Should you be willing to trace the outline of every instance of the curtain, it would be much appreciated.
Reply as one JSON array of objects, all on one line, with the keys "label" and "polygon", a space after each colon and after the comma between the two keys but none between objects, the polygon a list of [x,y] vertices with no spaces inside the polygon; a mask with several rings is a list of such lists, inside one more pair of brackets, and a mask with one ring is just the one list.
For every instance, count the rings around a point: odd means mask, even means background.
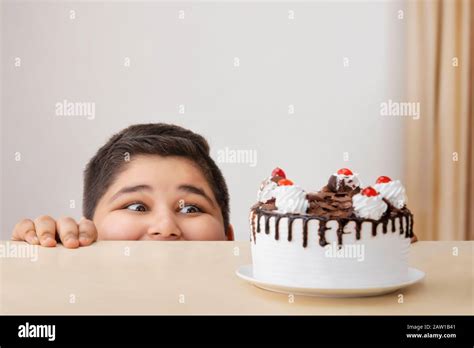
[{"label": "curtain", "polygon": [[419,240],[474,240],[474,172],[473,168],[474,158],[473,144],[474,112],[473,106],[474,80],[474,0],[447,0],[445,1],[412,1],[407,3],[406,13],[407,27],[407,72],[407,100],[420,103],[420,119],[407,119],[406,126],[405,153],[405,182],[409,198],[408,204],[414,214],[415,222],[414,230]]}]

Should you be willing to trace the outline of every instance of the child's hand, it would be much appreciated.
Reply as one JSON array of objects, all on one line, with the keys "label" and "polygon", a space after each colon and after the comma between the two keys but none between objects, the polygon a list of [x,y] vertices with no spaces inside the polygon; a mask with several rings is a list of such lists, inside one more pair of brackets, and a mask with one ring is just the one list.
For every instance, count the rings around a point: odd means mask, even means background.
[{"label": "child's hand", "polygon": [[33,221],[29,219],[24,219],[18,222],[15,226],[12,235],[12,240],[17,241],[25,241],[30,244],[48,247],[55,247],[58,239],[67,248],[76,248],[80,246],[87,246],[97,240],[97,231],[93,221],[83,218],[78,223],[72,217],[62,217],[56,221],[51,216],[43,215]]}]

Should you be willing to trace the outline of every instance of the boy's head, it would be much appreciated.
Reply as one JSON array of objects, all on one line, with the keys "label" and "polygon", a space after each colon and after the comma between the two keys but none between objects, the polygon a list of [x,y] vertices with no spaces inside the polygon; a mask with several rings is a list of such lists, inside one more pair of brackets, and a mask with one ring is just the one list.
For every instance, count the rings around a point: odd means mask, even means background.
[{"label": "boy's head", "polygon": [[99,239],[134,240],[145,239],[168,240],[218,240],[233,239],[233,231],[229,221],[229,197],[226,183],[220,170],[210,156],[208,143],[202,136],[191,131],[175,125],[158,123],[133,125],[112,136],[106,144],[100,148],[87,165],[84,176],[83,213],[85,217],[94,221],[98,231]]}]

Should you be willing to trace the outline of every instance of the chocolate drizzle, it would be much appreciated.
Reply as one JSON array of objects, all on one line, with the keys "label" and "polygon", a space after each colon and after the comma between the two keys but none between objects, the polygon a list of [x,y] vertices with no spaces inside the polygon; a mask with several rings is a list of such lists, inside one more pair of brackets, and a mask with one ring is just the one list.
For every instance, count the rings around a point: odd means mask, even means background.
[{"label": "chocolate drizzle", "polygon": [[372,223],[372,236],[376,236],[377,234],[377,228],[378,224]]},{"label": "chocolate drizzle", "polygon": [[251,227],[253,236],[254,244],[256,243],[256,239],[255,226],[255,216],[256,216],[255,212],[252,211],[251,216]]},{"label": "chocolate drizzle", "polygon": [[383,229],[383,233],[386,234],[387,232],[387,227],[389,219],[385,219],[382,221]]},{"label": "chocolate drizzle", "polygon": [[319,244],[323,247],[328,244],[330,244],[326,241],[325,234],[326,230],[328,230],[327,226],[326,225],[327,221],[325,220],[319,220],[320,222],[318,232],[319,238],[320,236]]},{"label": "chocolate drizzle", "polygon": [[280,215],[276,217],[275,224],[275,239],[278,240],[279,238],[279,224],[281,217],[281,215]]},{"label": "chocolate drizzle", "polygon": [[[274,216],[275,222],[275,239],[279,241],[279,225],[281,217],[286,217],[288,222],[288,241],[292,241],[292,229],[293,221],[297,219],[302,219],[303,227],[303,247],[306,247],[308,243],[308,224],[310,220],[319,220],[319,226],[318,232],[319,240],[319,244],[323,247],[328,244],[326,237],[326,231],[331,229],[327,227],[328,218],[314,215],[309,215],[293,214],[289,213],[283,214],[276,211],[270,211],[262,209],[259,205],[252,207],[252,229],[254,244],[256,241],[256,233],[261,233],[260,220],[263,215],[264,221],[265,234],[269,234],[270,230],[269,219]],[[395,222],[397,218],[400,223],[400,234],[404,234],[407,239],[413,237],[413,215],[408,209],[404,208],[396,211],[389,211],[379,220],[366,219],[356,217],[331,219],[338,223],[337,232],[338,246],[341,247],[343,243],[344,228],[351,221],[355,221],[356,239],[360,241],[362,225],[365,221],[371,223],[373,237],[377,235],[377,228],[379,224],[382,224],[384,234],[386,234],[388,222],[390,219],[392,227],[392,233],[395,232]],[[257,219],[255,227],[255,215]],[[406,222],[404,227],[404,219]]]},{"label": "chocolate drizzle", "polygon": [[290,219],[289,217],[288,222],[288,241],[291,241],[292,239],[292,223],[294,219]]},{"label": "chocolate drizzle", "polygon": [[269,226],[269,222],[270,216],[264,216],[265,224],[265,233],[268,234],[270,233]]},{"label": "chocolate drizzle", "polygon": [[303,247],[305,247],[307,246],[308,232],[308,223],[309,219],[303,219]]},{"label": "chocolate drizzle", "polygon": [[360,238],[360,234],[361,230],[362,222],[361,220],[355,220],[356,226],[356,239],[359,240]]},{"label": "chocolate drizzle", "polygon": [[350,220],[345,219],[341,219],[338,223],[337,235],[338,239],[338,245],[341,246],[342,246],[342,239],[344,232],[344,228],[348,222]]}]

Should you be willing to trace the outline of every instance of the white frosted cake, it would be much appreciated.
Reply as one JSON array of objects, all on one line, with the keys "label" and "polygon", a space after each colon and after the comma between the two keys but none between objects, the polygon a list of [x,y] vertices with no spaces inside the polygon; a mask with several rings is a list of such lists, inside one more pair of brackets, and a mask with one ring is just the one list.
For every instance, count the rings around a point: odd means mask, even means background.
[{"label": "white frosted cake", "polygon": [[409,246],[413,233],[413,214],[407,209],[405,189],[399,180],[393,180],[385,176],[379,177],[374,185],[362,189],[357,175],[345,167],[330,177],[328,184],[316,192],[306,192],[287,178],[283,170],[277,167],[270,177],[264,180],[258,192],[258,202],[251,209],[250,215],[253,274],[256,279],[276,284],[299,287],[328,288],[359,288],[397,284],[407,279]]}]

